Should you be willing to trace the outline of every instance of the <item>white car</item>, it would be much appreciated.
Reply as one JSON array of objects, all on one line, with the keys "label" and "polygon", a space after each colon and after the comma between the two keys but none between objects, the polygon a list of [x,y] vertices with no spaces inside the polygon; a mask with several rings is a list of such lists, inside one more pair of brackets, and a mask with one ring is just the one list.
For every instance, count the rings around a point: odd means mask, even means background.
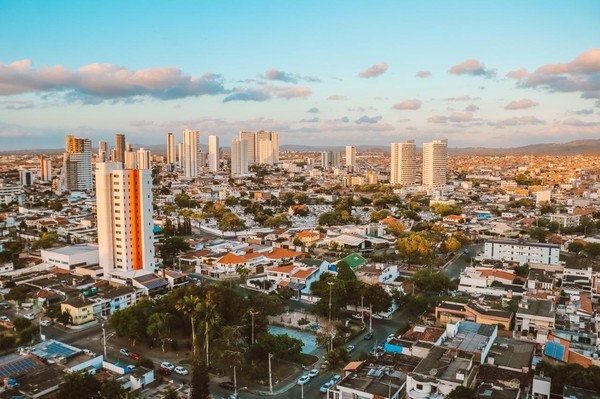
[{"label": "white car", "polygon": [[312,378],[317,377],[319,374],[319,369],[315,368],[311,370],[310,370],[308,374],[309,377]]},{"label": "white car", "polygon": [[183,367],[179,366],[178,366],[174,368],[174,371],[178,374],[182,375],[186,375],[188,374],[188,370]]},{"label": "white car", "polygon": [[0,320],[3,321],[9,322],[10,320],[11,319],[6,316],[0,316]]},{"label": "white car", "polygon": [[310,381],[310,377],[308,375],[304,375],[300,377],[297,382],[297,385],[303,385],[309,382]]},{"label": "white car", "polygon": [[51,321],[47,320],[43,320],[39,323],[43,326],[49,326],[53,323]]},{"label": "white car", "polygon": [[347,352],[352,352],[355,348],[355,346],[353,345],[348,345],[346,348]]},{"label": "white car", "polygon": [[166,361],[163,361],[160,365],[160,367],[168,370],[173,371],[175,368],[176,367],[172,364]]},{"label": "white car", "polygon": [[29,320],[34,320],[35,318],[35,317],[32,313],[27,313],[29,314],[25,314],[23,317]]},{"label": "white car", "polygon": [[395,334],[390,334],[387,338],[387,340],[388,342],[395,338]]},{"label": "white car", "polygon": [[122,356],[129,357],[130,353],[131,352],[127,349],[125,348],[121,348],[123,349],[119,349],[121,350],[119,351]]},{"label": "white car", "polygon": [[334,385],[332,381],[327,381],[319,389],[321,393],[327,393],[328,389],[332,387]]}]

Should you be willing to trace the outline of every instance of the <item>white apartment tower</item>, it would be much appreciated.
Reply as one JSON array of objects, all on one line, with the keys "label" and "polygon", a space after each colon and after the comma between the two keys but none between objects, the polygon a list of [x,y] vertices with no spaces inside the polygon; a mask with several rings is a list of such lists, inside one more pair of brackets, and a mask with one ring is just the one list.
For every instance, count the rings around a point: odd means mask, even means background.
[{"label": "white apartment tower", "polygon": [[256,148],[255,144],[256,140],[255,132],[244,131],[240,131],[239,138],[241,140],[246,140],[247,144],[247,160],[249,164],[256,163]]},{"label": "white apartment tower", "polygon": [[218,172],[219,167],[220,155],[219,140],[218,136],[214,135],[210,135],[208,138],[208,167],[210,172]]},{"label": "white apartment tower", "polygon": [[183,164],[184,145],[183,143],[178,143],[177,146],[177,163],[180,168]]},{"label": "white apartment tower", "polygon": [[119,162],[96,163],[97,228],[98,232],[99,261],[104,273],[104,278],[109,278],[114,271],[127,272],[141,270],[154,271],[154,247],[152,195],[152,184],[151,169],[124,169]]},{"label": "white apartment tower", "polygon": [[346,165],[345,163],[348,172],[354,172],[356,168],[356,147],[354,146],[346,146]]},{"label": "white apartment tower", "polygon": [[391,170],[390,183],[395,185],[399,184],[403,186],[411,186],[415,184],[416,176],[416,145],[413,139],[402,143],[391,143]]},{"label": "white apartment tower", "polygon": [[137,168],[140,169],[151,169],[151,152],[148,150],[143,149],[145,148],[141,148],[136,152],[137,156]]},{"label": "white apartment tower", "polygon": [[82,139],[76,138],[70,135],[66,135],[66,151],[63,158],[63,166],[61,180],[61,188],[65,190],[74,191],[90,191],[93,185],[92,172],[92,145],[90,139]]},{"label": "white apartment tower", "polygon": [[183,133],[183,162],[182,166],[184,171],[184,176],[188,178],[193,178],[199,176],[199,161],[198,157],[200,148],[199,145],[199,132],[189,129],[185,129]]},{"label": "white apartment tower", "polygon": [[171,165],[175,163],[176,161],[176,151],[175,138],[173,133],[169,132],[167,135],[167,164]]},{"label": "white apartment tower", "polygon": [[[256,132],[241,131],[239,135],[239,139],[245,139],[248,143],[248,161],[250,164],[255,163],[260,163],[273,164],[279,162],[279,136],[277,132],[260,130]],[[269,144],[260,143],[267,141]]]},{"label": "white apartment tower", "polygon": [[321,152],[321,165],[324,169],[335,168],[339,168],[341,164],[341,157],[340,152],[332,152],[330,151],[328,152],[324,151],[326,152]]},{"label": "white apartment tower", "polygon": [[138,156],[137,152],[131,151],[125,151],[124,154],[124,168],[127,169],[137,169],[138,167]]},{"label": "white apartment tower", "polygon": [[233,175],[248,174],[248,141],[244,139],[233,139],[231,147],[231,174]]},{"label": "white apartment tower", "polygon": [[423,143],[423,185],[427,187],[442,187],[446,185],[447,163],[447,139],[442,140],[435,140],[429,143]]},{"label": "white apartment tower", "polygon": [[257,156],[257,163],[259,164],[274,165],[273,154],[273,142],[270,140],[257,140],[258,147]]}]

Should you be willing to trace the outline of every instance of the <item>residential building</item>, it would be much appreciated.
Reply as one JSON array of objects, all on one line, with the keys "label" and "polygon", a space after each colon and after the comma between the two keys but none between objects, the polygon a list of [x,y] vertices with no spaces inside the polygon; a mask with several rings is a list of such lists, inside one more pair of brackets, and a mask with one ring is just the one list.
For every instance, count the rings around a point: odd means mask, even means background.
[{"label": "residential building", "polygon": [[100,141],[99,144],[98,149],[98,153],[97,162],[105,162],[109,161],[109,157],[110,155],[108,147],[108,143],[105,141]]},{"label": "residential building", "polygon": [[506,330],[510,329],[513,317],[513,313],[509,311],[493,309],[491,307],[483,305],[473,301],[466,303],[461,303],[448,301],[444,301],[435,307],[436,322],[440,324],[456,323],[461,320],[473,321],[480,324],[497,325],[501,326]]},{"label": "residential building", "polygon": [[321,165],[323,169],[330,169],[339,168],[341,164],[341,156],[340,152],[330,151],[321,152]]},{"label": "residential building", "polygon": [[[255,145],[256,157],[256,162],[269,164],[273,164],[279,162],[279,136],[277,132],[260,130],[255,133],[255,139],[256,141]],[[260,162],[261,158],[271,162]],[[271,144],[262,144],[260,143],[265,141],[269,142]]]},{"label": "residential building", "polygon": [[96,163],[97,222],[99,251],[99,261],[104,270],[104,277],[110,277],[113,271],[126,272],[138,270],[154,271],[154,246],[152,196],[152,182],[151,171],[147,169],[124,169],[117,162]]},{"label": "residential building", "polygon": [[52,164],[50,159],[43,155],[40,155],[39,159],[40,161],[40,172],[39,176],[41,181],[44,182],[50,182],[52,179]]},{"label": "residential building", "polygon": [[344,375],[341,381],[329,389],[327,397],[329,399],[362,398],[367,399],[398,399],[402,397],[402,393],[407,381],[407,375],[391,366],[387,366],[359,361],[354,361],[343,367]]},{"label": "residential building", "polygon": [[123,286],[118,287],[106,286],[92,287],[89,291],[88,295],[81,294],[80,296],[73,297],[61,303],[61,312],[66,312],[71,316],[72,324],[77,325],[81,325],[92,321],[98,318],[106,319],[117,310],[124,309],[136,303],[137,299],[137,293],[135,288]]},{"label": "residential building", "polygon": [[23,187],[19,185],[11,185],[6,183],[0,178],[0,205],[3,204],[8,205],[13,202],[15,202],[20,205],[25,202],[25,196]]},{"label": "residential building", "polygon": [[581,216],[577,214],[553,214],[549,216],[551,217],[551,222],[557,222],[561,228],[568,228],[575,227],[579,226]]},{"label": "residential building", "polygon": [[137,169],[138,167],[138,156],[137,152],[126,150],[124,153],[124,168],[127,169]]},{"label": "residential building", "polygon": [[268,140],[257,140],[257,143],[256,143],[258,151],[257,152],[257,164],[274,165],[273,154],[273,145],[272,141]]},{"label": "residential building", "polygon": [[231,175],[242,175],[248,173],[248,162],[249,164],[248,155],[248,140],[242,138],[238,139],[233,139],[231,147]]},{"label": "residential building", "polygon": [[182,166],[184,171],[184,176],[188,178],[193,178],[198,177],[199,173],[199,137],[200,135],[198,131],[187,129],[185,129],[183,133],[183,162]]},{"label": "residential building", "polygon": [[345,165],[348,172],[354,172],[356,168],[356,147],[354,146],[346,146],[345,152],[346,151]]},{"label": "residential building", "polygon": [[515,319],[515,328],[514,330],[516,338],[533,340],[538,343],[543,344],[548,340],[548,335],[555,327],[555,314],[554,304],[551,300],[533,299],[526,298],[521,301],[518,308]]},{"label": "residential building", "polygon": [[257,161],[256,156],[256,146],[255,133],[248,131],[240,131],[239,136],[239,140],[244,140],[248,143],[246,145],[247,155],[246,159],[248,164],[252,164]]},{"label": "residential building", "polygon": [[208,165],[209,171],[214,173],[219,171],[220,153],[219,140],[218,136],[214,135],[210,135],[208,138]]},{"label": "residential building", "polygon": [[413,186],[416,180],[416,145],[413,139],[402,143],[391,143],[391,170],[390,183],[394,185]]},{"label": "residential building", "polygon": [[446,185],[447,163],[447,145],[448,141],[446,139],[442,140],[435,140],[431,142],[423,144],[423,163],[422,182],[424,186],[432,188],[435,187],[442,187]]},{"label": "residential building", "polygon": [[66,137],[66,151],[63,158],[63,166],[60,185],[62,190],[77,191],[90,191],[92,188],[92,145],[90,139],[81,139],[68,135]]},{"label": "residential building", "polygon": [[123,134],[116,134],[115,139],[115,151],[114,153],[115,157],[110,161],[124,163],[125,161],[125,135]]},{"label": "residential building", "polygon": [[137,154],[137,168],[140,169],[152,169],[151,162],[151,152],[148,150],[143,149],[145,148],[141,148],[136,152]]},{"label": "residential building", "polygon": [[517,261],[522,265],[526,263],[536,263],[552,265],[559,265],[560,245],[543,243],[526,242],[525,240],[512,240],[490,239],[485,242],[483,258],[490,259],[508,261]]},{"label": "residential building", "polygon": [[20,184],[24,186],[29,186],[33,185],[34,179],[34,175],[32,171],[28,170],[20,170],[19,172],[20,180]]},{"label": "residential building", "polygon": [[167,164],[171,165],[176,163],[176,148],[175,137],[173,133],[169,132],[167,135]]}]

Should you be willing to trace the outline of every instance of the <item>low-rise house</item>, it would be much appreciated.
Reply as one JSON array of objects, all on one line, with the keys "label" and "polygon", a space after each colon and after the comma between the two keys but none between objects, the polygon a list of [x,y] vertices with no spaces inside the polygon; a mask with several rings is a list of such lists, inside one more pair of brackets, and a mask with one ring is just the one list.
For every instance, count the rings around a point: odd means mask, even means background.
[{"label": "low-rise house", "polygon": [[555,313],[554,304],[552,300],[533,299],[525,298],[520,303],[515,318],[515,328],[514,330],[516,338],[533,340],[540,344],[544,344],[546,341],[550,332],[555,328]]},{"label": "low-rise house", "polygon": [[407,375],[391,366],[385,366],[371,363],[369,364],[363,361],[355,361],[348,364],[344,369],[344,375],[341,381],[328,390],[327,398],[330,399],[362,398],[367,399],[400,399],[407,380]]},{"label": "low-rise house", "polygon": [[103,286],[98,288],[96,292],[90,289],[90,294],[86,296],[83,293],[79,296],[68,299],[61,304],[61,312],[67,312],[71,317],[71,323],[75,325],[81,325],[99,318],[107,319],[114,311],[126,308],[136,303],[137,299],[137,291],[133,288],[124,286],[118,287]]},{"label": "low-rise house", "polygon": [[471,321],[482,324],[498,325],[504,329],[509,331],[513,317],[513,313],[509,311],[494,309],[488,306],[471,301],[467,303],[462,303],[447,301],[442,301],[435,309],[436,322],[440,324],[455,323],[461,320]]}]

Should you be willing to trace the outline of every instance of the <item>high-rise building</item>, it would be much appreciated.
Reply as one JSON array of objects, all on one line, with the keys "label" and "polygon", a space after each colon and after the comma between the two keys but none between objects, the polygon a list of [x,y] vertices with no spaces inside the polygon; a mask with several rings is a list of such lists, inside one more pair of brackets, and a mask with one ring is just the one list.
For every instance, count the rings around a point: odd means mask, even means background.
[{"label": "high-rise building", "polygon": [[32,171],[26,170],[21,170],[20,173],[20,184],[24,186],[29,186],[33,184],[34,180],[34,176]]},{"label": "high-rise building", "polygon": [[43,155],[39,156],[40,162],[40,180],[44,182],[48,182],[52,180],[52,165],[51,160],[46,157]]},{"label": "high-rise building", "polygon": [[247,141],[247,160],[249,164],[256,163],[256,136],[254,132],[244,131],[240,131],[239,138]]},{"label": "high-rise building", "polygon": [[154,247],[152,193],[152,178],[150,169],[124,169],[120,162],[96,163],[97,229],[98,233],[99,261],[104,273],[104,278],[109,278],[115,271],[128,272],[140,270],[154,271]]},{"label": "high-rise building", "polygon": [[429,143],[424,143],[423,148],[423,185],[429,187],[442,187],[446,185],[447,163],[447,139],[442,140],[435,140]]},{"label": "high-rise building", "polygon": [[70,135],[66,135],[66,151],[63,157],[63,167],[61,173],[61,190],[78,191],[92,190],[92,145],[90,139],[82,139],[76,138]]},{"label": "high-rise building", "polygon": [[220,159],[220,155],[219,140],[218,136],[214,135],[210,135],[208,138],[208,167],[210,172],[218,172]]},{"label": "high-rise building", "polygon": [[177,146],[177,163],[180,167],[183,165],[184,149],[184,144],[182,143],[178,143]]},{"label": "high-rise building", "polygon": [[124,168],[127,169],[137,169],[138,167],[138,156],[136,152],[132,151],[125,151],[124,156],[125,156],[124,163]]},{"label": "high-rise building", "polygon": [[411,186],[415,184],[416,174],[416,145],[413,139],[402,143],[391,143],[391,169],[390,183],[395,185],[398,184],[405,186]]},{"label": "high-rise building", "polygon": [[151,169],[151,152],[148,150],[143,149],[145,148],[141,148],[136,152],[137,156],[137,168],[140,169]]},{"label": "high-rise building", "polygon": [[[279,161],[279,136],[277,132],[260,130],[255,133],[255,149],[256,153],[255,158],[256,162],[261,163],[273,164]],[[261,153],[261,141],[266,141],[270,142],[270,149],[271,153],[270,155],[265,152]],[[269,160],[269,162],[263,162],[259,159],[261,158]],[[262,147],[266,150],[267,146]]]},{"label": "high-rise building", "polygon": [[125,161],[125,135],[123,134],[116,134],[115,141],[115,157],[113,161],[124,163]]},{"label": "high-rise building", "polygon": [[173,133],[169,132],[167,136],[167,164],[174,164],[176,161],[176,151],[175,138]]},{"label": "high-rise building", "polygon": [[264,139],[262,140],[257,140],[257,164],[274,165],[273,154],[274,154],[273,149],[273,141]]},{"label": "high-rise building", "polygon": [[330,151],[328,152],[321,152],[321,165],[323,169],[335,168],[339,168],[339,167],[341,163],[341,159],[340,152],[334,152]]},{"label": "high-rise building", "polygon": [[106,162],[110,159],[107,158],[109,157],[108,144],[106,141],[101,141],[99,142],[98,153],[98,157],[97,161],[100,162]]},{"label": "high-rise building", "polygon": [[248,141],[244,139],[233,139],[231,147],[231,174],[233,175],[248,174]]},{"label": "high-rise building", "polygon": [[346,161],[345,165],[348,172],[354,172],[356,168],[356,147],[354,146],[346,146]]},{"label": "high-rise building", "polygon": [[189,129],[185,129],[183,133],[183,161],[184,177],[193,178],[199,176],[199,149],[200,151],[199,142],[199,132]]}]

